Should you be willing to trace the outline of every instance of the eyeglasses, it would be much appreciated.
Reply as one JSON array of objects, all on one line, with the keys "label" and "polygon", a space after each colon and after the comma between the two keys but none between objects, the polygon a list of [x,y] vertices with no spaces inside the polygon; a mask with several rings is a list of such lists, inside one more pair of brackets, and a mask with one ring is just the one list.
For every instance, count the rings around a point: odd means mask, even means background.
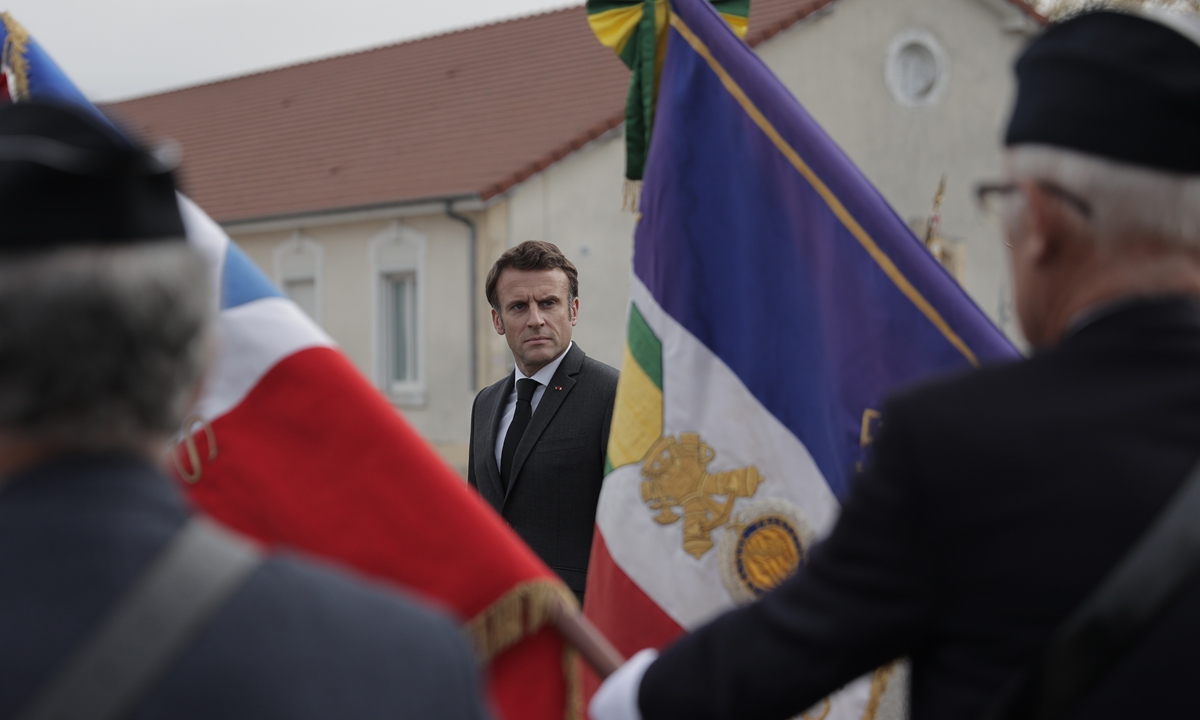
[{"label": "eyeglasses", "polygon": [[[984,183],[976,186],[976,193],[978,205],[983,212],[994,217],[1001,217],[1002,200],[1019,190],[1019,185],[1013,181],[1006,183]],[[1078,212],[1083,218],[1091,218],[1092,210],[1088,202],[1057,184],[1047,180],[1035,180],[1036,185],[1048,194],[1061,200]]]}]

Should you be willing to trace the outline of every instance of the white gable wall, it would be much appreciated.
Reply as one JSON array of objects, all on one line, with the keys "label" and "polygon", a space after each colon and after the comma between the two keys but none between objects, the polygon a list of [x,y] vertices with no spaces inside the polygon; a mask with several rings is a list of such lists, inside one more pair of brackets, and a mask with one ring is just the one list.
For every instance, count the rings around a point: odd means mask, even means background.
[{"label": "white gable wall", "polygon": [[[883,194],[905,221],[927,218],[941,175],[947,175],[947,192],[941,215],[943,235],[966,243],[966,262],[962,282],[971,296],[991,318],[1012,335],[1016,332],[1007,298],[1007,262],[999,229],[976,211],[974,197],[975,183],[1000,177],[1003,129],[1014,88],[1010,66],[1028,36],[1005,29],[1005,11],[1011,15],[1011,6],[972,0],[840,0],[819,16],[792,27],[759,47],[758,54]],[[885,67],[892,39],[908,31],[926,32],[944,49],[948,75],[937,102],[923,107],[905,107],[895,100],[885,83]]]}]

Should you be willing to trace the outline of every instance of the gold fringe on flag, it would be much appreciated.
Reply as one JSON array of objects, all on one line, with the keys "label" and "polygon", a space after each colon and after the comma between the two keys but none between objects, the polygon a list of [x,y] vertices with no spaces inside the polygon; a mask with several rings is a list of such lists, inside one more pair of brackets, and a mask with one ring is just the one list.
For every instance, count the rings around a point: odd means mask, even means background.
[{"label": "gold fringe on flag", "polygon": [[[550,622],[560,607],[577,612],[579,604],[572,592],[558,580],[537,579],[518,584],[469,621],[464,628],[474,646],[477,657],[481,664],[487,664],[503,651],[539,631]],[[570,645],[564,643],[563,668],[566,691],[566,705],[564,709],[564,720],[583,720],[583,711],[581,677],[577,653]]]},{"label": "gold fringe on flag", "polygon": [[564,644],[564,673],[566,696],[566,706],[564,710],[564,720],[585,720],[581,678],[580,657],[576,650],[568,644]]},{"label": "gold fringe on flag", "polygon": [[0,16],[6,31],[6,39],[0,57],[0,63],[14,81],[15,87],[10,87],[9,90],[13,101],[27,100],[29,96],[28,63],[26,53],[29,41],[29,34],[8,12],[2,12]]}]

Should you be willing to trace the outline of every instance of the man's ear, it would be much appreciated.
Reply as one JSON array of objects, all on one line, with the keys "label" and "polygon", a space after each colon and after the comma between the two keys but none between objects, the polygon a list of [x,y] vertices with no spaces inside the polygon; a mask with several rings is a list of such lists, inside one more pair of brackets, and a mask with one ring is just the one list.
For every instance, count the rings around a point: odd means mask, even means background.
[{"label": "man's ear", "polygon": [[578,320],[579,308],[579,298],[574,296],[569,307],[570,315],[570,321],[572,326],[575,326]]},{"label": "man's ear", "polygon": [[500,335],[504,335],[505,331],[502,320],[498,312],[495,308],[491,308],[491,315],[496,332]]},{"label": "man's ear", "polygon": [[1065,251],[1070,238],[1071,232],[1062,202],[1053,197],[1034,181],[1026,180],[1019,182],[1025,202],[1023,212],[1023,222],[1025,234],[1020,252],[1036,265],[1044,265],[1057,261]]}]

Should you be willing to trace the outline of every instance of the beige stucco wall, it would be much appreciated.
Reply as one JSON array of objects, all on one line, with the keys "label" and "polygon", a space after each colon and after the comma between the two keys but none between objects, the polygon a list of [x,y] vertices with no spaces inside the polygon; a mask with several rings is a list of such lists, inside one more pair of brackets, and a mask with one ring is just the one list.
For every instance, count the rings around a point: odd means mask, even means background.
[{"label": "beige stucco wall", "polygon": [[424,261],[418,280],[418,326],[422,329],[418,362],[423,397],[391,398],[397,408],[455,469],[465,474],[467,434],[471,402],[475,393],[470,374],[468,303],[468,234],[465,226],[438,213],[332,224],[327,220],[268,231],[240,231],[235,228],[231,235],[263,271],[281,285],[276,254],[296,242],[296,234],[320,247],[321,262],[317,276],[319,297],[317,320],[374,386],[384,388],[378,343],[375,250],[375,245],[389,240],[398,228],[423,240]]},{"label": "beige stucco wall", "polygon": [[[760,47],[759,55],[882,193],[905,221],[926,219],[941,176],[948,177],[942,213],[943,235],[966,244],[963,284],[976,303],[1011,335],[1016,333],[1007,292],[1008,271],[999,229],[976,211],[973,192],[976,182],[998,178],[1001,172],[1001,140],[1013,90],[1011,63],[1028,36],[1010,28],[1015,10],[1005,3],[976,0],[841,0],[821,14],[782,33]],[[948,76],[937,103],[923,107],[905,107],[894,99],[885,82],[885,66],[891,40],[904,31],[922,31],[934,37],[946,54]]]}]

